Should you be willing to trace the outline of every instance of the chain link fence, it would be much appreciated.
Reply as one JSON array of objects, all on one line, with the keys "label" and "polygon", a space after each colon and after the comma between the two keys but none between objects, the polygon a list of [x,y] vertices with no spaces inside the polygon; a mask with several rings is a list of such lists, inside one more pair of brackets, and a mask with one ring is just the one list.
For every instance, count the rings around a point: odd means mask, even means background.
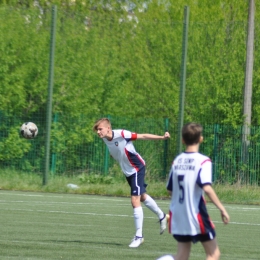
[{"label": "chain link fence", "polygon": [[[107,10],[89,10],[87,13],[58,8],[55,55],[55,78],[53,98],[53,117],[51,134],[50,173],[56,175],[65,174],[72,175],[86,173],[112,174],[120,170],[108,155],[102,140],[98,139],[92,131],[93,122],[103,115],[110,115],[114,128],[124,128],[131,131],[163,134],[166,129],[171,133],[171,140],[160,142],[136,141],[136,148],[147,162],[147,174],[154,179],[166,179],[172,160],[177,154],[178,118],[182,40],[182,21],[175,21],[165,15],[164,19],[156,19],[155,13],[111,12]],[[259,165],[259,116],[260,56],[259,48],[260,36],[260,23],[255,24],[255,54],[252,123],[248,157],[242,160],[243,114],[243,96],[247,27],[247,23],[242,21],[221,21],[212,23],[190,23],[189,30],[186,93],[184,114],[185,122],[194,121],[203,124],[205,141],[201,146],[201,152],[211,157],[215,182],[259,184],[260,180]],[[0,80],[1,84],[0,97],[1,110],[0,117],[0,168],[9,170],[39,174],[43,173],[46,120],[46,108],[50,44],[51,16],[51,7],[34,6],[28,9],[4,7],[0,7]],[[19,138],[19,127],[26,121],[35,122],[40,130],[36,139],[30,141]]]}]

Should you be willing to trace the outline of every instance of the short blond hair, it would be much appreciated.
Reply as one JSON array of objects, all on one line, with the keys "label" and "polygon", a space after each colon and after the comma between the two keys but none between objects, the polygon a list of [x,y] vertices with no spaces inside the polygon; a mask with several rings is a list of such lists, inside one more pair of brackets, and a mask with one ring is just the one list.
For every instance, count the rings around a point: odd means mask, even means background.
[{"label": "short blond hair", "polygon": [[93,127],[93,131],[97,131],[99,125],[104,122],[109,126],[110,126],[111,129],[111,123],[109,119],[107,118],[100,118],[102,119],[98,119],[95,123]]}]

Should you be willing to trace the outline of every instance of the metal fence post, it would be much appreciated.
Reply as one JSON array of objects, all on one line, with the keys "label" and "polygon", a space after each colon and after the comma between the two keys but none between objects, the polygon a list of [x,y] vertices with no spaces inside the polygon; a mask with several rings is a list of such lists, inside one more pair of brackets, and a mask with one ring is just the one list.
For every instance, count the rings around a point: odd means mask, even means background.
[{"label": "metal fence post", "polygon": [[[168,167],[167,163],[168,153],[168,140],[165,140],[164,143],[164,166],[163,173],[164,175],[162,176],[166,177],[167,173],[167,169]],[[169,120],[170,119],[166,118],[164,120],[165,129],[165,133],[167,131],[169,131]]]},{"label": "metal fence post", "polygon": [[47,183],[49,168],[49,164],[50,164],[49,160],[50,154],[50,134],[51,130],[52,110],[52,95],[53,91],[54,71],[54,63],[55,43],[56,23],[56,19],[57,7],[54,5],[52,8],[52,16],[51,31],[50,52],[49,76],[48,89],[47,109],[46,116],[46,127],[45,158],[45,162],[43,178],[43,185],[46,185]]},{"label": "metal fence post", "polygon": [[180,90],[179,105],[179,109],[178,136],[179,134],[177,141],[178,152],[181,153],[182,151],[182,141],[181,130],[183,125],[184,117],[184,103],[185,95],[186,75],[186,71],[187,55],[188,35],[189,14],[189,7],[185,5],[184,11],[184,15],[183,34],[182,53],[181,77]]},{"label": "metal fence post", "polygon": [[217,168],[218,160],[218,151],[219,135],[219,124],[214,124],[214,140],[213,161],[213,183],[218,177],[217,170],[218,166]]},{"label": "metal fence post", "polygon": [[[109,151],[107,145],[105,148],[105,156],[104,171],[106,176],[108,174],[109,164],[109,155],[110,157]],[[110,121],[110,116],[109,115],[107,117]]]},{"label": "metal fence post", "polygon": [[[54,153],[52,153],[51,160],[51,174],[54,175],[55,175],[56,171],[56,152]],[[58,115],[59,114],[55,113],[54,118],[54,123],[57,123],[58,119]],[[56,143],[55,141],[53,145],[55,148]]]}]

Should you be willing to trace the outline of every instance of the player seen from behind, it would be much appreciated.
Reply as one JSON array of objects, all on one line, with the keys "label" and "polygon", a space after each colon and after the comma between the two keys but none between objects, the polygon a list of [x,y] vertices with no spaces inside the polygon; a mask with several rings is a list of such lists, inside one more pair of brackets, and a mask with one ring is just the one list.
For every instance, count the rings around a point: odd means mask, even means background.
[{"label": "player seen from behind", "polygon": [[215,237],[216,235],[214,226],[208,214],[205,203],[204,196],[204,192],[220,211],[222,220],[226,225],[229,221],[229,216],[226,210],[218,198],[212,186],[212,164],[210,159],[206,156],[199,153],[199,148],[200,144],[203,140],[202,131],[202,125],[194,123],[188,123],[182,127],[182,136],[183,142],[186,146],[186,150],[175,158],[172,165],[168,182],[167,189],[171,195],[170,211],[169,230],[178,243],[177,252],[176,256],[166,255],[156,260],[187,260],[189,257],[192,243],[201,242],[204,248],[206,255],[206,260],[218,260],[220,257],[220,251]]}]

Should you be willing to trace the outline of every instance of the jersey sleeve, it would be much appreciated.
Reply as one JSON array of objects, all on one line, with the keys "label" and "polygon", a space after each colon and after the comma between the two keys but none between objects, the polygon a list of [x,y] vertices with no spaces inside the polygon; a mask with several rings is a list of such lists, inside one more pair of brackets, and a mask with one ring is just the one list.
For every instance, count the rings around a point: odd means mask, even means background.
[{"label": "jersey sleeve", "polygon": [[207,184],[211,184],[212,182],[212,163],[210,159],[207,159],[201,163],[201,168],[200,168],[197,180],[197,184],[201,187],[202,187]]},{"label": "jersey sleeve", "polygon": [[127,142],[130,141],[136,140],[137,138],[137,133],[131,132],[127,130],[122,130],[121,135]]}]

